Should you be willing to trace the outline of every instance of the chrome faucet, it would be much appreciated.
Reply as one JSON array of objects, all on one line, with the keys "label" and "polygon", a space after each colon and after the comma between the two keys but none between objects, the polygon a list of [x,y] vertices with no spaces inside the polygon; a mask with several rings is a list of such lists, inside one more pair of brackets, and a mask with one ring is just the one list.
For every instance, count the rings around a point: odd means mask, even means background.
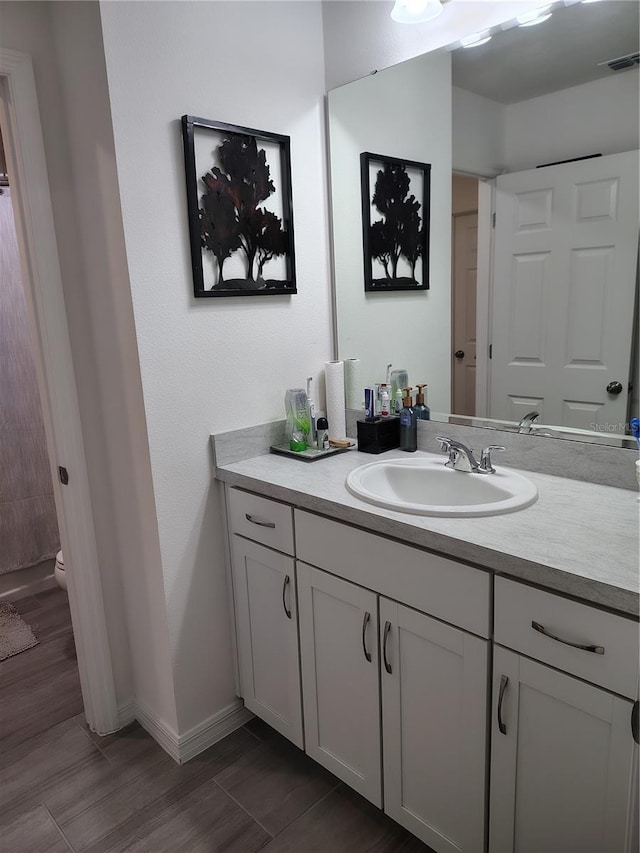
[{"label": "chrome faucet", "polygon": [[504,451],[506,447],[497,445],[489,445],[482,450],[480,463],[475,458],[472,449],[450,437],[439,436],[435,437],[444,452],[450,454],[445,466],[455,470],[470,473],[490,474],[495,472],[491,460],[491,452]]},{"label": "chrome faucet", "polygon": [[540,417],[539,412],[533,410],[524,415],[518,425],[518,433],[530,433],[534,431],[533,423]]}]

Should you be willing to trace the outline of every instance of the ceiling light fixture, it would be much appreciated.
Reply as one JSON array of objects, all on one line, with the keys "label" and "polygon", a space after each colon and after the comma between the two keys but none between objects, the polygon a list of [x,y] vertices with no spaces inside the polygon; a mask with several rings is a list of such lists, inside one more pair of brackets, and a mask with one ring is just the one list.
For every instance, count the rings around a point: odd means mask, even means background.
[{"label": "ceiling light fixture", "polygon": [[461,47],[466,49],[479,46],[485,44],[492,39],[492,35],[487,31],[476,33],[460,40]]},{"label": "ceiling light fixture", "polygon": [[391,13],[391,18],[395,21],[401,23],[421,23],[429,21],[436,17],[441,13],[443,8],[441,0],[396,0],[395,4]]},{"label": "ceiling light fixture", "polygon": [[551,5],[548,5],[523,14],[517,17],[518,26],[522,27],[533,26],[537,25],[547,20],[551,17]]}]

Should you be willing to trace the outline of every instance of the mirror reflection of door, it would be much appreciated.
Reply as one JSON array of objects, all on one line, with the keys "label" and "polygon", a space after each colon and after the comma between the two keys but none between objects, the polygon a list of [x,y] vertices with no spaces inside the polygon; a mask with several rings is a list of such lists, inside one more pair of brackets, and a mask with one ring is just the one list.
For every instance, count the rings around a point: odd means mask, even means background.
[{"label": "mirror reflection of door", "polygon": [[451,411],[461,415],[473,416],[476,412],[476,312],[478,237],[478,180],[473,177],[454,174],[452,182],[452,378]]},{"label": "mirror reflection of door", "polygon": [[529,410],[539,411],[541,421],[581,429],[623,432],[628,416],[628,400],[638,247],[638,151],[634,151],[498,176],[496,187],[496,215],[492,304],[491,417],[518,421]]}]

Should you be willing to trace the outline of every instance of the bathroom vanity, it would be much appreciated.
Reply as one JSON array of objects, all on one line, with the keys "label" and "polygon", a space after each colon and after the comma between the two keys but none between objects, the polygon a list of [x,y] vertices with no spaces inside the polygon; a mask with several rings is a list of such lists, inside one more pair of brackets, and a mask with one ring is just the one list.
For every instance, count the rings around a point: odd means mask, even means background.
[{"label": "bathroom vanity", "polygon": [[248,708],[436,851],[626,852],[637,848],[638,642],[637,502],[632,491],[527,472],[539,491],[539,501],[519,512],[480,518],[440,518],[405,514],[365,503],[345,490],[346,475],[372,458],[354,451],[311,466],[267,454],[216,467],[216,475],[225,485],[238,665],[238,690]]}]

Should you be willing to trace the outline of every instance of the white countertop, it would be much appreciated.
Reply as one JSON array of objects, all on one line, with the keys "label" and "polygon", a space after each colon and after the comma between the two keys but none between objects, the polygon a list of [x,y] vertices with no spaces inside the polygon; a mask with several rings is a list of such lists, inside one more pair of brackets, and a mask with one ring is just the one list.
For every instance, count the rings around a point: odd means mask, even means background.
[{"label": "white countertop", "polygon": [[[406,459],[408,454],[397,450],[376,456],[352,451],[309,463],[272,454],[266,454],[216,468],[216,477],[228,483],[365,529],[456,558],[503,575],[524,580],[627,615],[638,616],[640,586],[637,495],[633,491],[530,472],[520,472],[536,484],[540,495],[535,504],[523,510],[501,515],[476,518],[446,518],[412,515],[374,506],[350,494],[344,484],[349,472],[360,465],[379,459],[396,457]],[[419,455],[435,458],[443,457],[419,451]]]}]

